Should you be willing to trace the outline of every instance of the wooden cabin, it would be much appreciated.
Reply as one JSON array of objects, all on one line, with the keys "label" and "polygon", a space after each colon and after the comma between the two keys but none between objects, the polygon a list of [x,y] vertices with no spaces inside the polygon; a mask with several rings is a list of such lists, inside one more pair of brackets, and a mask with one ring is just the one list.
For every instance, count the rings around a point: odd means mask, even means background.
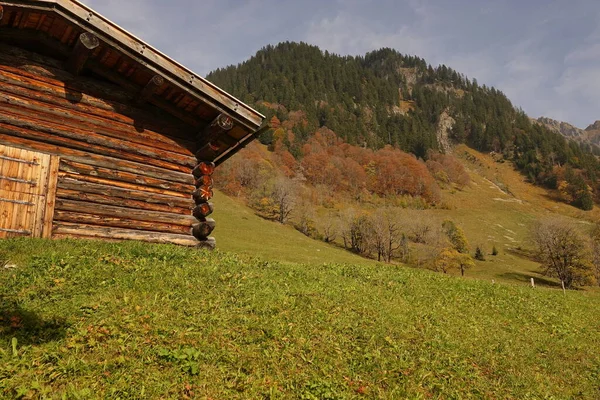
[{"label": "wooden cabin", "polygon": [[261,133],[264,116],[77,1],[71,0],[0,0],[0,238],[23,236],[50,238],[97,238],[115,240],[128,239],[214,248],[214,239],[209,236],[214,227],[214,221],[208,217],[212,210],[212,171]]}]

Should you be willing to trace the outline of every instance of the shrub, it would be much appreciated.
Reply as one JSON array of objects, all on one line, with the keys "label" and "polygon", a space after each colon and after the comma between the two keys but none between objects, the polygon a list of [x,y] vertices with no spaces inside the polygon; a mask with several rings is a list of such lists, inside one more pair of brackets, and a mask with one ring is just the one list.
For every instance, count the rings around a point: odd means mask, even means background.
[{"label": "shrub", "polygon": [[479,245],[478,247],[477,245],[475,252],[474,258],[480,261],[485,261],[485,258],[484,253]]},{"label": "shrub", "polygon": [[497,256],[499,253],[495,245],[494,244],[492,251],[492,256]]}]

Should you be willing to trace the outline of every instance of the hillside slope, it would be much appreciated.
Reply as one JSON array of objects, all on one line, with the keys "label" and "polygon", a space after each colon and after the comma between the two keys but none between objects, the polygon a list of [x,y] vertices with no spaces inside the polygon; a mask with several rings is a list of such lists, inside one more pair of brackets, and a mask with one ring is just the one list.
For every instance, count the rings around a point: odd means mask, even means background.
[{"label": "hillside slope", "polygon": [[209,398],[228,399],[271,398],[339,399],[356,398],[388,399],[403,398],[597,398],[600,367],[600,326],[597,317],[600,297],[584,292],[562,292],[455,279],[424,271],[381,265],[304,264],[269,262],[223,253],[141,243],[109,243],[78,241],[20,240],[0,241],[0,252],[20,260],[15,268],[0,268],[0,398]]},{"label": "hillside slope", "polygon": [[[575,192],[584,193],[586,198],[573,202],[584,209],[592,208],[592,194],[581,188],[589,186],[596,195],[600,165],[589,145],[566,140],[560,133],[541,124],[534,123],[520,110],[514,107],[502,92],[478,83],[444,65],[433,67],[419,57],[404,55],[392,49],[382,49],[356,57],[335,55],[306,44],[286,42],[266,47],[244,63],[213,71],[207,78],[247,102],[260,108],[268,117],[276,116],[283,129],[293,134],[285,137],[285,145],[296,159],[303,158],[302,146],[319,128],[328,127],[349,144],[374,149],[390,145],[425,159],[430,149],[445,151],[454,143],[465,143],[477,150],[502,154],[505,159],[513,162],[530,181],[549,187],[556,187],[568,168]],[[272,144],[274,132],[269,132],[260,139],[264,144]]]},{"label": "hillside slope", "polygon": [[[423,220],[432,219],[438,222],[449,219],[457,222],[464,230],[473,251],[477,245],[482,248],[486,256],[486,261],[476,261],[476,267],[466,273],[467,278],[475,278],[524,285],[529,285],[532,276],[540,286],[558,287],[559,283],[542,275],[539,264],[532,259],[528,237],[531,223],[538,218],[553,215],[560,215],[577,222],[585,233],[594,222],[600,221],[600,209],[596,208],[590,212],[584,212],[554,199],[555,193],[531,184],[508,163],[498,162],[491,156],[471,149],[466,146],[459,146],[453,152],[468,170],[472,183],[460,190],[449,188],[442,190],[442,200],[446,207],[422,210],[397,208],[396,213],[407,215],[409,220]],[[265,260],[320,263],[325,262],[345,262],[362,265],[375,262],[345,251],[339,242],[337,246],[324,243],[305,236],[292,227],[258,217],[255,211],[244,205],[243,200],[231,198],[217,191],[215,199],[217,228],[214,232],[220,250],[257,256]],[[339,204],[339,208],[356,207],[356,204]],[[496,256],[490,255],[494,246],[500,253]],[[362,205],[368,213],[372,205]]]},{"label": "hillside slope", "polygon": [[361,265],[373,262],[353,254],[343,249],[310,238],[302,234],[290,226],[263,219],[256,215],[254,211],[241,203],[215,190],[215,208],[214,217],[218,224],[213,234],[217,240],[217,246],[220,250],[249,255],[272,261],[283,261],[303,263],[351,263]]}]

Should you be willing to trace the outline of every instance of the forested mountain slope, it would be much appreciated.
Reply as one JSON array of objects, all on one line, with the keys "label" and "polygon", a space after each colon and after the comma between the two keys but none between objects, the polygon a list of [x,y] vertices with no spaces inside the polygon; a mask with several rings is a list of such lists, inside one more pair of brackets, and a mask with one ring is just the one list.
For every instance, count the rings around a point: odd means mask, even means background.
[{"label": "forested mountain slope", "polygon": [[[446,151],[454,143],[465,143],[480,151],[498,153],[516,165],[532,182],[563,190],[566,199],[581,208],[589,209],[593,206],[592,197],[599,192],[597,177],[600,166],[590,145],[566,140],[562,135],[540,124],[533,123],[523,111],[515,108],[502,92],[483,85],[444,65],[433,67],[421,58],[404,55],[392,49],[381,49],[362,56],[339,56],[307,44],[286,42],[264,48],[246,62],[214,71],[206,77],[244,101],[259,108],[270,117],[275,116],[292,135],[285,135],[285,145],[296,159],[302,158],[302,147],[319,128],[328,127],[349,144],[376,149],[389,145],[426,159],[430,150]],[[267,144],[273,142],[273,130],[260,139]]]}]

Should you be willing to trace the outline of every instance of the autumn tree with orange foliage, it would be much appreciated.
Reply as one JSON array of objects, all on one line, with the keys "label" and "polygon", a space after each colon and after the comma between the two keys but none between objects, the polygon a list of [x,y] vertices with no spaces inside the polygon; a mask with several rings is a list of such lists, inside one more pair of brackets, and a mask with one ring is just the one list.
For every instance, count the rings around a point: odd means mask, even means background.
[{"label": "autumn tree with orange foliage", "polygon": [[428,159],[426,163],[427,167],[436,180],[445,183],[452,183],[461,189],[470,184],[470,178],[468,173],[460,162],[454,157],[450,155],[438,153],[439,152],[428,151]]},{"label": "autumn tree with orange foliage", "polygon": [[387,146],[377,151],[349,145],[341,140],[331,131],[325,128],[320,128],[307,142],[302,148],[302,158],[300,162],[301,171],[308,182],[314,185],[324,184],[334,187],[336,191],[343,192],[356,196],[366,189],[371,193],[380,196],[411,195],[425,198],[428,202],[435,203],[439,201],[440,195],[438,186],[424,163],[413,156],[400,150]]}]

